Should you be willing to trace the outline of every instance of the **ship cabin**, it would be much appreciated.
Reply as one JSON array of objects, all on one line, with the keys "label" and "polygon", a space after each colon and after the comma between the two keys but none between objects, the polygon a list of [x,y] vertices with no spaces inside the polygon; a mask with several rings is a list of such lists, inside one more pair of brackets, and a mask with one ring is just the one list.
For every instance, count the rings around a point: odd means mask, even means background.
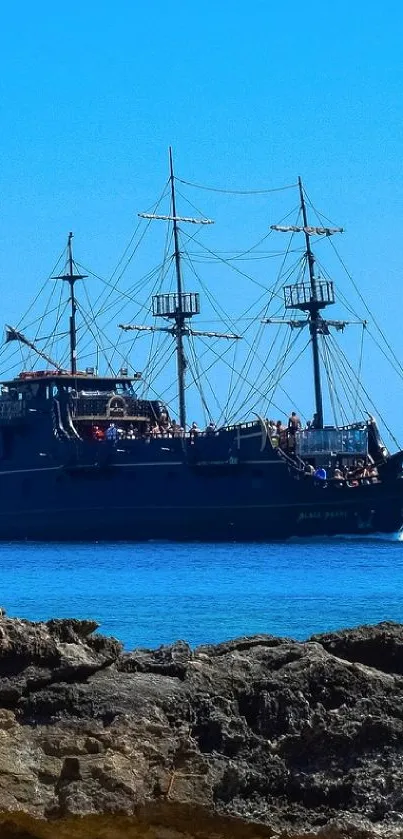
[{"label": "ship cabin", "polygon": [[167,407],[159,400],[147,400],[138,398],[134,385],[142,378],[140,372],[130,376],[125,368],[116,376],[97,376],[91,368],[85,372],[73,374],[61,371],[23,371],[18,377],[2,384],[0,396],[0,426],[4,426],[25,423],[30,415],[39,411],[52,414],[55,433],[59,438],[79,438],[83,440],[101,440],[106,437],[108,428],[115,426],[119,437],[130,438],[145,437],[156,424],[162,426],[170,421]]}]

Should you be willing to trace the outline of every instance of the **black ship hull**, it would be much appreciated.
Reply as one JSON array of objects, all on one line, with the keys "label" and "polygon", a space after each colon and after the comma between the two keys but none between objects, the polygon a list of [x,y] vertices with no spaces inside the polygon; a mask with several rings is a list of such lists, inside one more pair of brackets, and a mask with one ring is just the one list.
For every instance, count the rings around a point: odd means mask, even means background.
[{"label": "black ship hull", "polygon": [[141,540],[266,541],[296,537],[348,534],[393,533],[403,526],[403,485],[399,469],[375,483],[363,482],[354,486],[333,481],[319,481],[305,474],[280,452],[275,452],[256,423],[249,428],[224,430],[212,438],[141,440],[116,444],[54,441],[50,449],[40,452],[36,464],[4,464],[0,471],[0,540]]},{"label": "black ship hull", "polygon": [[385,504],[353,505],[347,509],[344,505],[318,507],[298,506],[296,515],[290,515],[290,507],[283,508],[266,506],[241,508],[218,507],[193,510],[186,507],[141,509],[134,507],[91,507],[47,510],[33,509],[22,514],[2,515],[0,522],[0,539],[4,541],[144,541],[155,540],[223,542],[240,541],[254,541],[267,542],[295,537],[311,537],[339,535],[367,535],[373,533],[396,533],[401,527],[401,499],[389,499]]}]

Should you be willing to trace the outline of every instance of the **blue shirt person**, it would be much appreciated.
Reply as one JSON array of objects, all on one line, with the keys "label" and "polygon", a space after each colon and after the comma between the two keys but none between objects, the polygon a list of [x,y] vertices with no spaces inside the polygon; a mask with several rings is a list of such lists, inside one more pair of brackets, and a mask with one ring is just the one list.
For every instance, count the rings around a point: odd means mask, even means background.
[{"label": "blue shirt person", "polygon": [[114,423],[111,423],[107,429],[106,432],[106,438],[107,440],[115,443],[117,441],[118,437],[118,431]]}]

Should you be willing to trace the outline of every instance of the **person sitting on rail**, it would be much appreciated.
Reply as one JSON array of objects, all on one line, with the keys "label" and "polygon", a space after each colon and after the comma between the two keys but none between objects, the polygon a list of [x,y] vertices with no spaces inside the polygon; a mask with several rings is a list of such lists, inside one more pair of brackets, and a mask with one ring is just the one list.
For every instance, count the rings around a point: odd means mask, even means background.
[{"label": "person sitting on rail", "polygon": [[283,424],[281,420],[276,421],[276,435],[279,441],[279,445],[282,449],[287,447],[287,428]]},{"label": "person sitting on rail", "polygon": [[160,436],[160,427],[158,423],[156,423],[152,426],[151,431],[151,437],[155,438]]},{"label": "person sitting on rail", "polygon": [[280,446],[280,442],[281,436],[284,432],[283,426],[282,425],[281,420],[277,421],[278,422],[271,421],[272,425],[270,427],[270,431],[269,431],[272,447],[276,448]]},{"label": "person sitting on rail", "polygon": [[344,478],[343,473],[339,467],[334,468],[333,479],[336,486],[342,486],[344,483]]},{"label": "person sitting on rail", "polygon": [[362,462],[357,460],[357,463],[349,468],[346,468],[346,472],[345,476],[347,483],[348,487],[354,487],[359,486],[362,472]]},{"label": "person sitting on rail", "polygon": [[171,422],[170,431],[170,433],[172,437],[177,437],[181,435],[179,433],[180,427],[176,420],[174,418]]},{"label": "person sitting on rail", "polygon": [[353,485],[355,485],[366,480],[368,476],[367,468],[364,460],[359,459],[356,464],[355,468],[351,469],[349,473],[349,478],[350,482],[358,482]]},{"label": "person sitting on rail", "polygon": [[200,430],[200,429],[195,421],[191,425],[189,433],[192,438],[196,437],[201,433]]},{"label": "person sitting on rail", "polygon": [[379,482],[379,476],[378,469],[374,463],[368,465],[368,474],[369,480],[371,483],[375,483]]},{"label": "person sitting on rail", "polygon": [[160,434],[164,437],[167,437],[169,432],[170,427],[170,423],[168,418],[166,414],[165,414],[163,415],[162,415],[159,421]]}]

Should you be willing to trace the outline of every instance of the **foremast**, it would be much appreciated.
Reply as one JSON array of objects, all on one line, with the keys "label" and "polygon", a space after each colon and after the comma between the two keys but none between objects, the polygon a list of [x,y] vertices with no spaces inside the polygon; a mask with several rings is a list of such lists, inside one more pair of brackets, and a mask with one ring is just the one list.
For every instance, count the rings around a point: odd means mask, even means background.
[{"label": "foremast", "polygon": [[[86,278],[87,275],[83,275],[75,272],[76,267],[73,256],[72,245],[73,233],[69,231],[67,245],[67,254],[64,274],[53,277],[51,278],[68,282],[70,289],[70,310],[69,327],[70,349],[70,371],[74,376],[77,372],[77,337],[76,318],[77,306],[74,287],[76,281]],[[38,356],[42,358],[59,373],[66,373],[65,368],[47,354],[21,332],[11,326],[6,326],[6,333],[5,342],[16,341],[27,346],[35,352]]]},{"label": "foremast", "polygon": [[75,283],[79,280],[85,279],[87,275],[83,275],[75,272],[76,267],[74,262],[72,246],[73,233],[69,231],[67,245],[67,258],[65,272],[63,275],[59,275],[53,278],[65,281],[69,284],[70,290],[70,311],[69,326],[70,348],[70,370],[74,376],[77,372],[77,337],[76,318],[77,306],[75,294]]}]

